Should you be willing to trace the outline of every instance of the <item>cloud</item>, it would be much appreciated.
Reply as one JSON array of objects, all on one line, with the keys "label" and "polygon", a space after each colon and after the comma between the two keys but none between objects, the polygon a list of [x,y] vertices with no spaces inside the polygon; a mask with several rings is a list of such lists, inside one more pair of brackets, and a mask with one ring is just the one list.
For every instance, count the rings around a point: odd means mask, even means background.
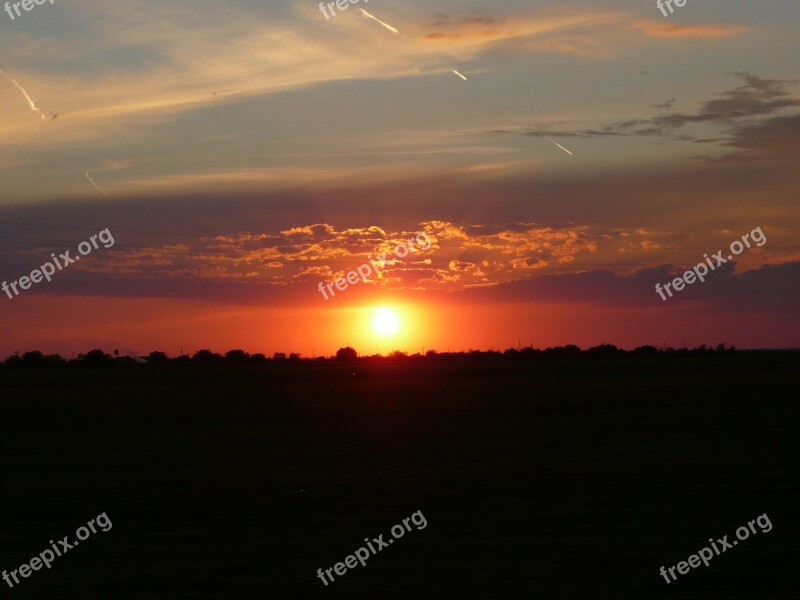
[{"label": "cloud", "polygon": [[649,36],[662,38],[695,37],[713,38],[724,37],[743,33],[749,30],[748,27],[737,25],[687,25],[655,20],[642,20],[635,21],[634,26]]},{"label": "cloud", "polygon": [[[55,129],[33,130],[20,121],[22,109],[0,113],[0,134],[6,144],[31,144],[67,147],[81,141],[100,141],[124,132],[134,142],[142,127],[176,119],[179,115],[234,103],[249,98],[308,88],[338,81],[394,79],[450,71],[451,65],[476,60],[501,42],[525,50],[525,41],[568,32],[582,32],[587,36],[627,17],[620,11],[588,9],[551,9],[515,16],[482,15],[440,20],[434,25],[420,25],[406,38],[387,38],[379,28],[364,27],[363,20],[345,12],[327,23],[313,5],[295,3],[278,15],[240,5],[222,7],[219,3],[203,0],[185,6],[174,3],[155,4],[133,0],[122,6],[89,0],[78,6],[87,34],[35,43],[16,30],[9,34],[10,61],[31,64],[30,57],[36,55],[39,69],[18,70],[41,104],[51,107],[60,115]],[[414,30],[413,15],[399,8],[396,14],[386,14],[403,29]],[[99,64],[99,68],[88,70],[86,64]],[[124,53],[126,61],[111,59]],[[118,28],[122,17],[127,27]]]},{"label": "cloud", "polygon": [[[413,170],[424,175],[457,163],[470,170],[518,169],[529,159],[510,144],[486,144],[480,135],[466,143],[455,122],[465,109],[449,110],[441,123],[430,123],[440,106],[434,104],[421,111],[420,131],[409,131],[409,108],[401,108],[406,121],[376,126],[370,113],[355,127],[326,121],[328,107],[300,117],[302,102],[292,104],[277,96],[297,92],[307,93],[309,98],[340,97],[340,82],[411,79],[442,74],[455,67],[469,77],[504,67],[497,59],[511,53],[524,55],[556,50],[596,58],[621,50],[631,53],[641,45],[643,33],[632,26],[636,17],[631,12],[602,6],[545,7],[533,10],[496,7],[477,14],[455,13],[425,19],[426,10],[399,3],[380,11],[409,37],[388,36],[351,9],[326,22],[313,3],[222,4],[208,0],[192,3],[132,1],[121,4],[84,0],[70,8],[76,33],[67,37],[61,30],[40,41],[16,29],[8,33],[8,61],[37,101],[60,114],[55,122],[30,126],[23,103],[12,101],[13,90],[0,90],[0,98],[9,98],[9,110],[0,113],[0,135],[8,152],[0,176],[13,182],[9,196],[35,199],[76,193],[81,183],[70,179],[75,146],[92,159],[79,164],[81,173],[87,167],[98,181],[104,164],[111,173],[101,179],[114,196],[183,190],[273,189],[358,175],[359,168],[382,161],[371,177]],[[47,186],[27,174],[40,163],[44,152],[54,162]],[[351,157],[350,169],[330,166],[318,159],[327,152],[343,162]],[[332,136],[341,137],[350,153],[336,156]],[[288,144],[290,125],[305,130]],[[489,161],[486,154],[515,154],[502,161]],[[472,154],[481,156],[476,164],[464,165]],[[255,137],[263,128],[276,135]],[[592,135],[616,135],[598,128]],[[550,136],[569,148],[556,131]],[[310,138],[322,141],[309,151]],[[475,100],[484,93],[477,84]],[[515,115],[502,122],[520,122]],[[298,148],[292,157],[286,148]]]},{"label": "cloud", "polygon": [[[617,55],[634,53],[641,45],[643,39],[653,39],[665,42],[684,37],[709,38],[723,38],[749,31],[748,27],[736,25],[682,25],[638,18],[634,12],[612,11],[603,12],[592,6],[593,14],[587,14],[587,20],[570,22],[567,17],[576,13],[576,7],[550,7],[536,12],[536,18],[546,18],[559,25],[546,30],[536,31],[535,35],[517,36],[508,44],[525,51],[550,51],[594,59],[609,59]],[[486,28],[483,33],[494,31]]]},{"label": "cloud", "polygon": [[655,284],[668,281],[683,273],[668,266],[652,269],[644,269],[628,274],[599,270],[580,273],[556,274],[545,274],[534,278],[501,284],[491,288],[468,289],[459,294],[458,301],[484,303],[513,302],[583,303],[597,307],[650,307],[660,309],[682,310],[694,314],[754,311],[760,313],[799,314],[800,308],[795,299],[800,295],[800,261],[777,266],[765,265],[757,269],[740,272],[728,264],[712,272],[703,284],[688,286],[665,303],[655,292]]},{"label": "cloud", "polygon": [[[34,291],[39,294],[77,293],[77,285],[86,293],[122,296],[143,294],[156,297],[192,297],[201,288],[203,297],[230,285],[230,302],[272,297],[271,288],[313,289],[321,281],[330,281],[385,253],[387,264],[362,287],[390,291],[456,292],[478,286],[497,286],[501,297],[504,289],[529,289],[504,286],[546,274],[559,282],[570,282],[561,276],[571,271],[584,281],[588,272],[603,281],[639,281],[642,261],[650,262],[676,253],[659,240],[666,236],[659,230],[592,227],[585,225],[518,222],[501,225],[463,224],[437,220],[419,223],[415,228],[393,231],[377,226],[339,228],[329,223],[316,223],[280,230],[198,237],[179,244],[171,242],[135,245],[123,231],[114,233],[118,242],[112,251],[98,253],[70,269],[70,274]],[[755,249],[737,265],[737,271],[760,268],[754,261],[767,259],[762,249]],[[43,242],[38,249],[28,248],[15,257],[24,264],[33,257],[47,254],[51,249]],[[666,282],[670,273],[685,270],[686,265],[674,267],[666,266],[648,269]],[[433,244],[427,251],[407,241],[424,230]],[[397,257],[394,249],[403,244],[411,249],[407,257]],[[583,300],[606,298],[590,290]],[[280,291],[277,298],[294,297],[291,291]],[[565,293],[562,301],[574,301],[572,293]],[[553,301],[548,295],[537,299]],[[699,252],[691,258],[696,263]]]},{"label": "cloud", "polygon": [[471,47],[484,50],[495,49],[519,53],[530,53],[550,51],[588,56],[607,56],[611,54],[609,47],[618,25],[630,20],[630,16],[623,11],[604,8],[582,8],[549,6],[526,14],[473,16],[460,18],[448,16],[428,25],[420,27],[419,39],[428,44],[449,51]]},{"label": "cloud", "polygon": [[[665,304],[655,292],[655,284],[666,282],[683,273],[686,268],[667,265],[618,272],[601,268],[566,271],[547,269],[537,257],[500,259],[501,270],[512,269],[514,277],[497,280],[497,263],[490,260],[441,260],[434,256],[432,265],[405,263],[390,264],[380,275],[354,289],[347,298],[357,302],[379,288],[412,300],[429,303],[466,304],[529,303],[568,304],[610,308],[646,308],[683,311],[689,314],[751,312],[762,314],[800,314],[796,299],[800,293],[800,261],[780,264],[765,264],[753,269],[740,270],[738,265],[724,265],[708,276],[705,283],[689,286]],[[286,306],[314,305],[317,282],[333,280],[364,262],[363,256],[354,263],[348,258],[334,265],[303,262],[294,272],[286,270],[283,260],[269,260],[259,257],[259,264],[252,263],[250,253],[227,255],[222,261],[209,257],[181,266],[169,257],[157,261],[145,254],[118,257],[113,269],[86,265],[28,293],[32,296],[50,295],[196,299],[233,305]],[[445,245],[438,250],[447,252],[449,246]]]},{"label": "cloud", "polygon": [[483,42],[521,35],[530,32],[526,28],[524,21],[505,18],[485,17],[477,17],[473,18],[464,18],[457,22],[447,21],[439,21],[429,26],[438,30],[422,35],[422,39],[435,42],[446,41],[476,41]]},{"label": "cloud", "polygon": [[[792,94],[790,88],[797,84],[795,80],[779,79],[765,79],[746,73],[736,75],[743,81],[742,85],[722,93],[720,97],[705,101],[696,112],[675,112],[648,118],[633,119],[615,122],[593,128],[575,129],[555,129],[548,125],[516,130],[495,130],[489,133],[506,133],[545,138],[553,136],[568,137],[641,136],[674,136],[677,129],[694,124],[708,124],[728,127],[740,120],[768,116],[785,109],[800,107],[800,98]],[[658,107],[667,107],[672,105],[673,99]],[[699,140],[690,136],[684,136],[686,141]]]},{"label": "cloud", "polygon": [[721,38],[749,31],[748,27],[737,25],[683,25],[639,18],[633,13],[620,10],[581,7],[548,6],[526,15],[508,15],[467,17],[459,19],[448,15],[437,15],[437,20],[422,27],[421,40],[449,48],[464,44],[493,44],[526,51],[553,51],[590,57],[611,57],[616,49],[630,45],[642,34],[649,37],[664,39],[686,37]]},{"label": "cloud", "polygon": [[698,113],[692,114],[677,113],[653,118],[652,123],[657,127],[677,128],[690,123],[726,122],[731,120],[771,114],[781,109],[800,107],[800,99],[790,93],[789,87],[796,84],[795,80],[771,79],[763,79],[748,73],[741,73],[737,75],[744,81],[743,85],[723,93],[721,98],[706,101]]},{"label": "cloud", "polygon": [[726,141],[724,145],[740,149],[722,158],[726,160],[741,161],[800,161],[800,115],[793,115],[784,117],[777,117],[755,124],[744,124],[734,128],[731,139]]},{"label": "cloud", "polygon": [[[202,237],[183,243],[149,243],[139,246],[125,241],[124,231],[117,233],[114,251],[98,253],[74,268],[71,273],[92,274],[118,280],[123,289],[127,289],[138,280],[159,280],[163,278],[178,278],[194,289],[192,281],[204,283],[234,281],[246,285],[283,285],[287,281],[315,284],[321,279],[338,276],[384,253],[388,264],[368,285],[398,289],[436,281],[434,275],[438,270],[460,276],[446,280],[461,287],[476,283],[497,282],[516,277],[516,271],[528,264],[556,265],[596,249],[596,242],[586,226],[542,226],[530,223],[514,223],[506,226],[458,225],[444,220],[419,223],[416,229],[391,231],[378,226],[339,228],[325,222],[294,227],[277,232],[253,232]],[[427,233],[432,243],[428,250],[422,250],[413,240],[422,230]],[[17,254],[18,258],[50,252],[43,242],[38,249],[27,249]],[[35,290],[41,293],[55,293],[70,282],[65,278],[60,285]],[[406,257],[397,257],[394,249],[404,244],[411,250]]]},{"label": "cloud", "polygon": [[[530,289],[519,283],[543,276],[596,273],[600,281],[625,282],[638,271],[658,269],[656,281],[666,281],[666,273],[698,263],[704,252],[713,252],[758,225],[768,234],[768,245],[740,256],[736,276],[767,264],[780,266],[799,261],[796,234],[798,223],[792,170],[769,156],[781,156],[781,131],[793,133],[800,124],[793,119],[740,127],[733,152],[759,152],[766,160],[705,162],[673,169],[635,168],[605,169],[598,176],[511,176],[507,173],[441,174],[437,178],[362,185],[357,180],[326,189],[306,188],[277,193],[215,194],[121,198],[112,203],[68,202],[3,208],[0,218],[0,261],[9,282],[39,266],[52,252],[68,249],[105,226],[111,228],[117,242],[113,249],[95,253],[48,284],[29,291],[34,295],[62,295],[196,298],[219,302],[310,304],[317,300],[315,285],[358,267],[377,251],[391,259],[396,245],[424,229],[434,242],[431,250],[393,261],[359,293],[457,293],[476,287]],[[9,226],[7,222],[36,224],[44,213],[54,228]],[[589,289],[583,301],[597,302],[602,296]],[[91,224],[85,232],[57,227]],[[570,222],[578,214],[582,222]]]}]

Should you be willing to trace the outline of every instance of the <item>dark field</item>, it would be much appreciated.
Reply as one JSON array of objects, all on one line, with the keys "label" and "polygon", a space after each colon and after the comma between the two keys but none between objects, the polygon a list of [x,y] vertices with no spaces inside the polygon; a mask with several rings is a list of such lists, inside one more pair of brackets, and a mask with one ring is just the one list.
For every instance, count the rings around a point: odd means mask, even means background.
[{"label": "dark field", "polygon": [[[244,598],[800,598],[798,535],[800,520],[799,355],[739,354],[701,358],[407,364],[347,367],[324,365],[0,371],[2,422],[2,484],[0,569],[12,570],[104,511],[114,524],[11,589],[0,580],[3,597],[23,599]],[[317,577],[317,568],[329,569],[360,547],[419,509],[428,522],[326,587]],[[675,565],[706,545],[766,512],[773,531],[756,534],[667,586],[658,569]]]}]

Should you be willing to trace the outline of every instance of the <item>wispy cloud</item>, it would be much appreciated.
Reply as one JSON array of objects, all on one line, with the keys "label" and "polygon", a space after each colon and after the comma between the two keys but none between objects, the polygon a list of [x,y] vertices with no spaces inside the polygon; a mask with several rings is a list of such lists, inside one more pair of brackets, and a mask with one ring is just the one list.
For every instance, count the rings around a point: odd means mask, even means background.
[{"label": "wispy cloud", "polygon": [[[468,63],[491,49],[487,42],[509,41],[577,27],[592,28],[619,16],[619,12],[574,11],[560,15],[536,14],[511,18],[463,18],[447,40],[425,32],[425,27],[408,25],[416,33],[404,38],[369,33],[357,19],[343,17],[328,25],[311,6],[295,5],[289,21],[272,20],[232,6],[222,11],[219,6],[205,1],[200,8],[132,2],[125,6],[126,29],[119,30],[119,8],[91,1],[83,7],[92,26],[92,38],[76,38],[58,45],[58,54],[50,57],[54,63],[67,53],[79,63],[81,58],[114,53],[124,49],[128,55],[141,57],[134,68],[112,64],[102,71],[76,68],[48,77],[30,71],[26,74],[48,98],[58,98],[60,112],[58,134],[49,138],[25,128],[13,112],[0,114],[0,134],[7,143],[70,144],[123,132],[137,133],[137,127],[172,119],[189,112],[241,101],[249,97],[276,94],[342,80],[400,78],[449,70],[454,62]],[[26,41],[12,32],[11,36],[24,48]],[[197,11],[207,11],[206,19],[198,20]],[[41,47],[44,58],[50,50]]]},{"label": "wispy cloud", "polygon": [[687,25],[655,20],[637,20],[634,25],[649,36],[665,38],[688,37],[697,37],[714,38],[731,36],[746,32],[750,28],[740,25]]}]

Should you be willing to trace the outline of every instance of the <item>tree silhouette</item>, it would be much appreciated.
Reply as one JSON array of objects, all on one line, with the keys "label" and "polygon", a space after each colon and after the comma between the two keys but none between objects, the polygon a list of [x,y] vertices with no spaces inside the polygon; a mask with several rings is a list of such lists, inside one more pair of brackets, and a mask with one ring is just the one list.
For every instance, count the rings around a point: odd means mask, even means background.
[{"label": "tree silhouette", "polygon": [[214,364],[218,364],[222,362],[222,357],[220,354],[214,353],[207,349],[201,349],[194,354],[192,358],[192,362],[198,364],[207,365]]},{"label": "tree silhouette", "polygon": [[233,364],[244,364],[249,361],[250,356],[248,353],[240,349],[228,351],[225,355],[225,362]]},{"label": "tree silhouette", "polygon": [[644,345],[637,348],[633,350],[633,353],[640,356],[652,356],[658,354],[658,349],[651,345]]},{"label": "tree silhouette", "polygon": [[99,349],[94,349],[86,354],[79,354],[77,359],[66,360],[58,354],[46,355],[36,349],[20,355],[19,350],[0,363],[0,368],[22,369],[59,368],[64,367],[133,366],[145,361],[149,366],[222,365],[229,364],[244,365],[291,364],[295,366],[324,363],[331,360],[346,364],[362,361],[369,363],[388,361],[395,363],[446,360],[559,360],[614,359],[622,360],[649,357],[672,359],[684,356],[726,356],[736,353],[736,347],[722,344],[712,347],[701,345],[692,349],[684,348],[677,350],[671,347],[661,349],[648,344],[628,351],[611,344],[602,344],[582,351],[578,346],[570,344],[565,346],[548,347],[544,350],[532,347],[510,348],[504,351],[490,350],[474,350],[439,353],[429,349],[424,355],[416,354],[410,356],[400,351],[393,351],[387,356],[378,355],[359,357],[357,351],[349,346],[338,349],[333,360],[325,357],[305,358],[296,353],[289,354],[276,352],[271,360],[261,353],[251,355],[240,349],[231,350],[222,355],[206,349],[199,350],[191,357],[185,354],[171,359],[165,352],[152,351],[144,361],[125,356],[113,357]]},{"label": "tree silhouette", "polygon": [[82,361],[85,366],[106,366],[113,363],[112,357],[99,349],[93,349],[84,356],[82,356]]},{"label": "tree silhouette", "polygon": [[30,367],[38,367],[43,366],[45,362],[45,358],[42,352],[36,351],[31,351],[23,354],[22,358],[22,362],[23,366]]},{"label": "tree silhouette", "polygon": [[146,357],[149,364],[156,365],[163,365],[168,363],[169,359],[167,355],[163,352],[157,351],[153,351]]},{"label": "tree silhouette", "polygon": [[337,350],[335,358],[338,361],[344,362],[348,362],[356,360],[358,355],[356,350],[354,348],[347,346],[349,347],[344,347]]}]

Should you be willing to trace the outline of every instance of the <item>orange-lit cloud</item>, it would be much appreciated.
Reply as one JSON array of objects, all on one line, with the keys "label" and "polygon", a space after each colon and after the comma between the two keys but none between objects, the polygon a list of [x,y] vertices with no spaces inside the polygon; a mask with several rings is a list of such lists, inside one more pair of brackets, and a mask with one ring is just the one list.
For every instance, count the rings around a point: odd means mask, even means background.
[{"label": "orange-lit cloud", "polygon": [[640,19],[635,22],[635,26],[649,36],[665,38],[684,37],[699,37],[714,38],[731,36],[746,32],[750,29],[746,26],[736,25],[689,25],[653,20]]},{"label": "orange-lit cloud", "polygon": [[420,39],[448,50],[501,42],[513,43],[522,48],[533,39],[546,36],[568,35],[577,32],[582,32],[586,35],[599,32],[624,19],[625,13],[613,10],[579,10],[571,8],[548,9],[524,15],[469,17],[459,18],[442,15],[438,21],[421,27]]}]

